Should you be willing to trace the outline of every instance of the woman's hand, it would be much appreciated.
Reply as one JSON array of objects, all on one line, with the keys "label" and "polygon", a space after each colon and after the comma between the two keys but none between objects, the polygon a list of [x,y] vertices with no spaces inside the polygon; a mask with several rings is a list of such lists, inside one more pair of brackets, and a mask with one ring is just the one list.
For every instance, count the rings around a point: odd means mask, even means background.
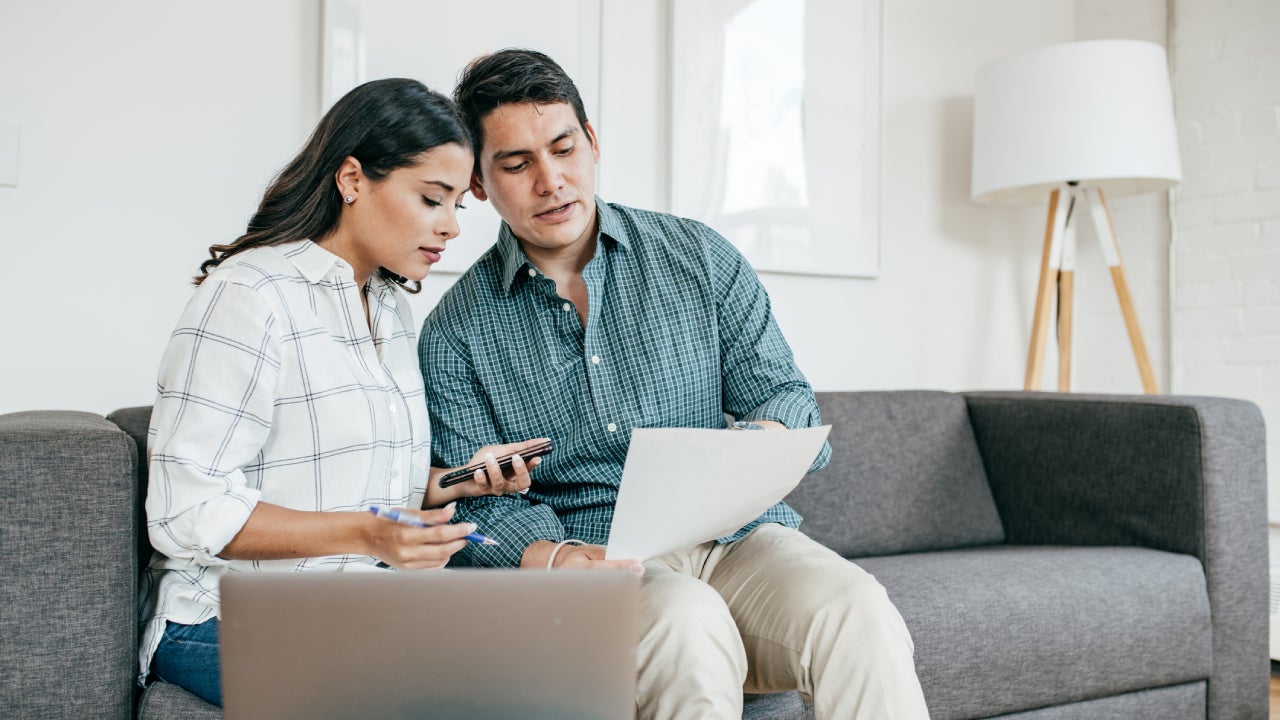
[{"label": "woman's hand", "polygon": [[[524,492],[531,486],[529,471],[541,464],[541,458],[534,458],[526,463],[517,453],[547,441],[546,437],[521,442],[486,446],[479,449],[466,465],[484,464],[484,469],[477,469],[469,479],[447,488],[439,488],[439,477],[455,469],[445,468],[432,468],[428,485],[425,506],[432,507],[464,497],[488,495],[501,495]],[[497,461],[501,457],[515,452],[510,471],[504,474]]]},{"label": "woman's hand", "polygon": [[368,516],[371,521],[367,532],[368,554],[397,569],[406,570],[434,569],[444,567],[451,556],[467,544],[466,535],[476,531],[476,525],[469,523],[447,524],[454,514],[454,504],[436,510],[424,511],[402,510],[403,513],[415,515],[433,527],[419,528],[386,519]]}]

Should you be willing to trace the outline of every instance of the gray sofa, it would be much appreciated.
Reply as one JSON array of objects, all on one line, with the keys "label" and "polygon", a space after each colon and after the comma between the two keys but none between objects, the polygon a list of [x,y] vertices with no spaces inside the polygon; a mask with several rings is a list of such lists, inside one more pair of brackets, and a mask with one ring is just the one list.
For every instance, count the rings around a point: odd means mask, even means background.
[{"label": "gray sofa", "polygon": [[[1265,461],[1262,417],[1254,405],[1215,398],[904,392],[818,394],[834,451],[829,467],[805,480],[788,500],[806,517],[803,530],[879,577],[913,633],[919,677],[934,720],[995,717],[1025,720],[1124,718],[1266,718],[1268,697]],[[140,463],[150,408],[132,408],[107,417],[71,412],[26,412],[0,416],[0,718],[218,718],[219,712],[173,686],[157,683],[139,697],[134,689],[136,580],[139,563],[150,552],[140,526],[146,467]],[[749,698],[744,717],[791,718],[812,716],[794,693]]]}]

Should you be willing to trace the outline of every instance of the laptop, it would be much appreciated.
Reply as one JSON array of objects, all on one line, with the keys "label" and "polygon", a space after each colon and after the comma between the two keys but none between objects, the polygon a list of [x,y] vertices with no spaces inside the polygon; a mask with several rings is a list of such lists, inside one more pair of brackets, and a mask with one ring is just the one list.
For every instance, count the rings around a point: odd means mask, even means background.
[{"label": "laptop", "polygon": [[233,573],[221,580],[222,617],[219,624],[224,713],[226,720],[263,719],[434,718],[566,720],[614,720],[634,717],[640,578],[624,571],[455,570],[449,571],[354,573]]}]

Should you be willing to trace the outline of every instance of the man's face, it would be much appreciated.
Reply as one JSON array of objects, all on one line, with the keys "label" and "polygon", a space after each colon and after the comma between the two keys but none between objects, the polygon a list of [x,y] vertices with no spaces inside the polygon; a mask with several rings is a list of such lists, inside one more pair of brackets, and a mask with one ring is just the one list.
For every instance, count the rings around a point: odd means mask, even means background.
[{"label": "man's face", "polygon": [[587,243],[593,243],[596,222],[595,193],[595,164],[600,156],[592,125],[581,126],[573,109],[568,103],[541,104],[521,103],[499,106],[483,118],[484,145],[479,162],[483,180],[473,179],[472,192],[480,200],[488,199],[520,240],[534,248],[554,254],[578,249]]}]

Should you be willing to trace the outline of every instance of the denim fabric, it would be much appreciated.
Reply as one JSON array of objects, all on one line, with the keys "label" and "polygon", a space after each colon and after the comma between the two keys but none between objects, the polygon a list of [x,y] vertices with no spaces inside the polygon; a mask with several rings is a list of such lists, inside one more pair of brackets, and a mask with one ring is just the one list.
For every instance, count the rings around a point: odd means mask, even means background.
[{"label": "denim fabric", "polygon": [[221,707],[221,693],[217,618],[195,625],[184,625],[171,622],[167,623],[154,657],[154,672],[159,679],[186,689],[211,704]]}]

